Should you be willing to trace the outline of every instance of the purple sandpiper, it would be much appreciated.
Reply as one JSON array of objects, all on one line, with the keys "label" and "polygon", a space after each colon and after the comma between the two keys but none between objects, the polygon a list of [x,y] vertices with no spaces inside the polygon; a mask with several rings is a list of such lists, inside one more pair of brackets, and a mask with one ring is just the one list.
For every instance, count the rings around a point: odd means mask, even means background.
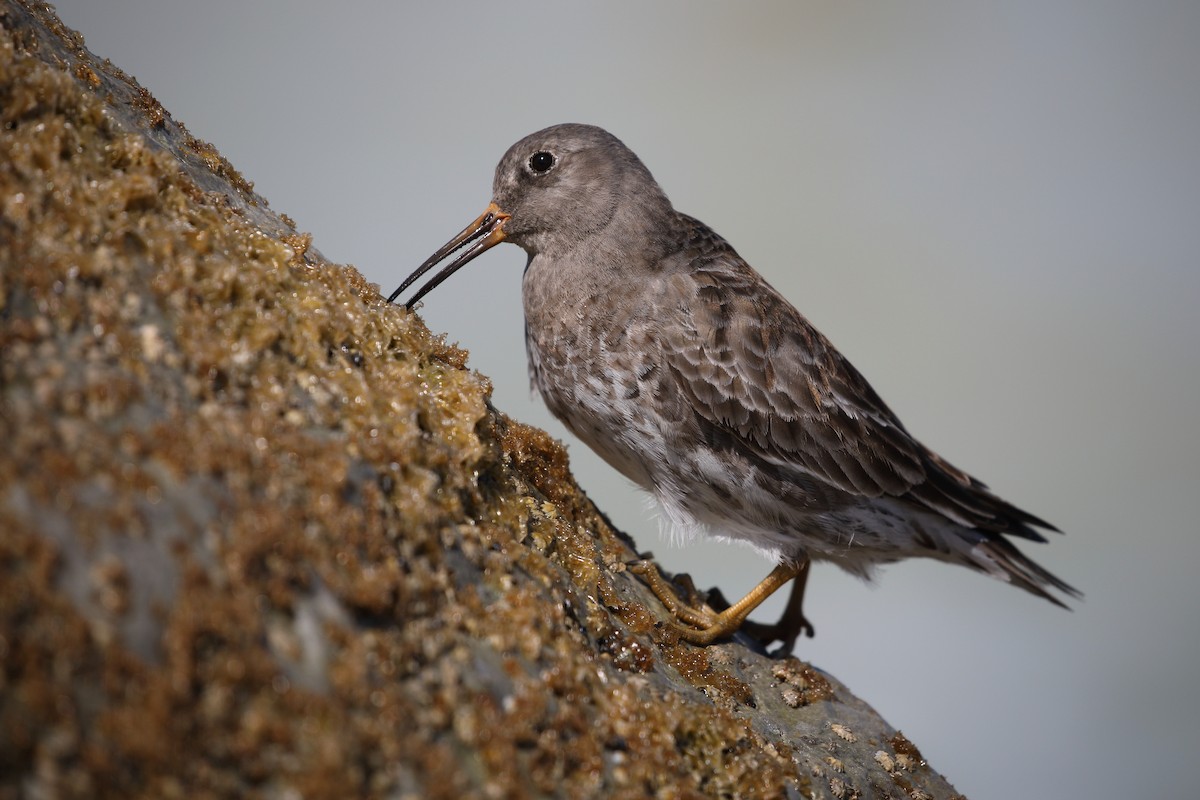
[{"label": "purple sandpiper", "polygon": [[1063,605],[1049,590],[1079,597],[1076,590],[1025,556],[1006,537],[1046,542],[1039,530],[1055,527],[997,497],[983,484],[916,441],[859,372],[792,305],[708,226],[676,210],[638,157],[613,135],[595,126],[563,123],[529,135],[509,148],[496,169],[492,202],[483,214],[421,265],[389,298],[389,303],[436,264],[467,247],[411,297],[408,308],[471,259],[504,240],[515,243],[529,254],[522,285],[530,378],[551,412],[618,471],[652,494],[675,529],[745,541],[771,557],[777,565],[746,597],[718,613],[704,603],[685,603],[647,561],[634,566],[677,619],[683,639],[702,645],[733,634],[766,597],[795,578],[785,613],[775,625],[755,625],[752,632],[790,652],[799,633],[813,631],[800,608],[810,560],[826,560],[867,579],[875,565],[918,555],[961,564]]}]

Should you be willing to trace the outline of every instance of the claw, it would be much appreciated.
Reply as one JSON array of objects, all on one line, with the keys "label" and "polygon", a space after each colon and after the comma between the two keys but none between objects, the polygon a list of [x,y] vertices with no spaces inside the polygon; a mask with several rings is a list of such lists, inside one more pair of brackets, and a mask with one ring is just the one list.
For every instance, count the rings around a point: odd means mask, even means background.
[{"label": "claw", "polygon": [[686,641],[702,645],[730,636],[741,628],[751,612],[776,590],[793,578],[800,578],[790,597],[787,614],[772,628],[773,638],[782,638],[789,652],[800,630],[807,629],[811,637],[812,627],[802,615],[797,597],[802,597],[804,580],[807,576],[808,561],[798,564],[780,564],[741,600],[719,613],[704,605],[694,606],[683,602],[651,561],[643,560],[629,566],[630,571],[642,576],[651,590],[667,610],[678,619],[692,627],[675,626]]}]

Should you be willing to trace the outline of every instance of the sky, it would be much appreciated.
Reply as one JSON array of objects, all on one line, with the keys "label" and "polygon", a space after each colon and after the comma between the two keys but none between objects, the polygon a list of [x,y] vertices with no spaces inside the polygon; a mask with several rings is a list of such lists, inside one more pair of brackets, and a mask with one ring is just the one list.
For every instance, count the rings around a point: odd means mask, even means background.
[{"label": "sky", "polygon": [[[834,674],[916,742],[930,762],[972,799],[1193,795],[1200,702],[1195,682],[1200,654],[1200,535],[1192,502],[1200,481],[1200,321],[1200,4],[1192,2],[821,3],[610,2],[602,4],[426,4],[121,0],[62,0],[55,7],[93,51],[133,75],[197,136],[211,142],[332,261],[353,264],[385,294],[488,205],[493,167],[512,141],[552,123],[589,122],[608,128],[640,155],[678,208],[712,225],[851,359],[917,437],[1066,534],[1023,550],[1087,595],[1070,612],[963,569],[917,561],[890,566],[869,586],[824,564],[813,568],[805,607],[818,636],[798,643],[797,655]],[[659,535],[657,515],[637,491],[567,433],[529,393],[519,289],[524,253],[508,245],[475,261],[423,301],[423,318],[471,352],[470,365],[495,381],[495,406],[566,441],[578,481],[605,512],[665,566],[738,598],[771,567],[748,549],[702,540],[675,547]],[[783,591],[757,615],[770,622],[782,607]]]}]

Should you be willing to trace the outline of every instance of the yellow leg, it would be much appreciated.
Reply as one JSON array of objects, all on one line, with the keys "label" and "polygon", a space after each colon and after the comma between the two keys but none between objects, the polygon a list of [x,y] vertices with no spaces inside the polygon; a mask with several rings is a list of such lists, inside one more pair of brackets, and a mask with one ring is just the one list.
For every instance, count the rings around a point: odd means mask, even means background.
[{"label": "yellow leg", "polygon": [[749,614],[780,587],[807,570],[807,561],[800,564],[780,564],[744,597],[724,611],[718,613],[706,607],[692,607],[681,601],[668,583],[661,576],[652,562],[642,561],[630,566],[631,571],[643,576],[650,589],[674,616],[693,627],[676,626],[684,639],[695,644],[708,644],[720,638],[728,637],[739,629]]},{"label": "yellow leg", "polygon": [[800,571],[793,582],[788,602],[783,615],[776,623],[769,625],[748,621],[743,624],[742,630],[766,645],[776,640],[783,643],[776,653],[786,655],[792,652],[797,638],[803,633],[810,638],[814,636],[814,628],[804,615],[802,608],[803,598],[811,562],[807,560],[802,565]]}]

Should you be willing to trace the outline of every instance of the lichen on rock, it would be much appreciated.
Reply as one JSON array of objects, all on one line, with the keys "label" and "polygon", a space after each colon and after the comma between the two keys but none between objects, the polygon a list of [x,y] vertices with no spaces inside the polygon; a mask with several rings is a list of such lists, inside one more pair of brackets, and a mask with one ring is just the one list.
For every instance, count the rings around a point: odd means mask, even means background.
[{"label": "lichen on rock", "polygon": [[0,18],[0,433],[5,445],[0,484],[0,793],[33,796],[377,796],[748,797],[953,796],[953,790],[905,739],[831,677],[794,659],[773,661],[738,641],[700,649],[679,641],[647,591],[623,567],[637,555],[576,487],[560,444],[490,407],[488,379],[466,368],[467,354],[429,331],[417,315],[386,303],[353,267],[330,263],[209,144],[197,141],[145,90],[114,66],[93,56],[44,4],[1,1]]}]

